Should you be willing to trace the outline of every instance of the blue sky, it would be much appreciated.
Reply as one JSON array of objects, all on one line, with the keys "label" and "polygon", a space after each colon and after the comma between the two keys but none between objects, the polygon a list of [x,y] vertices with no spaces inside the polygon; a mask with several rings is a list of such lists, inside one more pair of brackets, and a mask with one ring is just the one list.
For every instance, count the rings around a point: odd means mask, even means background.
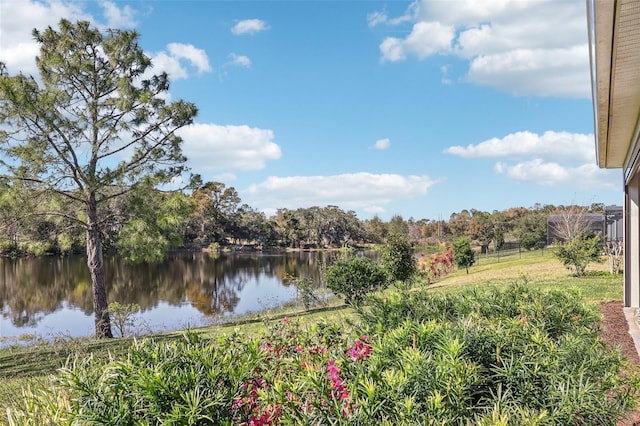
[{"label": "blue sky", "polygon": [[153,60],[154,72],[167,71],[172,79],[170,97],[196,103],[200,111],[194,125],[181,131],[189,165],[207,181],[219,181],[236,188],[243,202],[270,215],[277,209],[336,205],[366,220],[376,214],[385,221],[398,213],[406,219],[436,219],[467,208],[489,211],[540,204],[622,204],[621,170],[601,170],[596,166],[585,1],[502,0],[344,1],[96,1],[86,2],[3,0],[0,5],[0,61],[6,62],[9,72],[34,74],[38,47],[31,38],[32,28],[56,27],[61,18],[90,20],[100,28],[136,29],[141,35],[140,45]]}]

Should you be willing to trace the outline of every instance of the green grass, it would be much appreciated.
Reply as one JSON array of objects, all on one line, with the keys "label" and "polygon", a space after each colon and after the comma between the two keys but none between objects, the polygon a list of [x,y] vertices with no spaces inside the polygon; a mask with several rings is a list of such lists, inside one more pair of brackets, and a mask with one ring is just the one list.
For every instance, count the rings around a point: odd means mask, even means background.
[{"label": "green grass", "polygon": [[[457,271],[429,286],[430,291],[455,293],[471,287],[506,286],[524,277],[529,285],[541,289],[578,288],[586,301],[594,303],[622,299],[623,285],[622,275],[613,276],[607,273],[607,262],[589,265],[586,277],[573,277],[552,254],[550,250],[508,254],[504,256],[481,256],[477,264],[470,268],[468,274],[463,270]],[[0,349],[0,408],[7,406],[20,396],[20,390],[29,384],[44,380],[63,366],[70,357],[117,357],[125,353],[134,339],[119,339],[99,341],[88,339],[63,339],[55,344],[39,343],[28,346],[16,346]],[[355,316],[353,310],[334,301],[330,306],[307,313],[295,307],[254,314],[238,319],[232,323],[191,330],[206,337],[229,334],[238,329],[245,335],[257,334],[264,331],[268,322],[285,316],[298,317],[301,325],[312,324],[322,320],[332,323],[345,324]],[[161,341],[181,338],[181,331],[154,336]]]},{"label": "green grass", "polygon": [[587,301],[596,303],[613,300],[622,300],[623,294],[623,275],[612,275],[608,273],[608,263],[604,260],[600,263],[591,263],[588,268],[584,277],[575,277],[554,257],[552,251],[547,249],[543,254],[540,250],[528,252],[516,253],[499,257],[482,255],[477,263],[469,269],[469,275],[463,270],[458,270],[432,285],[433,291],[457,291],[463,288],[507,285],[524,276],[530,285],[540,289],[575,288],[579,289]]}]

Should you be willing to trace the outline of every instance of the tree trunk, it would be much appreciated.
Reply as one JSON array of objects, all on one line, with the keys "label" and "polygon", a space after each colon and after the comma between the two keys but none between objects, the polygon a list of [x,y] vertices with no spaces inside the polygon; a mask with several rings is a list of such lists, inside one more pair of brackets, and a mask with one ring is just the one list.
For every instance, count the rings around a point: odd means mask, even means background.
[{"label": "tree trunk", "polygon": [[91,278],[93,293],[93,304],[95,320],[95,333],[97,338],[113,338],[112,334],[106,294],[106,288],[102,252],[101,237],[97,217],[97,206],[95,194],[91,194],[87,208],[88,224],[86,235],[87,262]]}]

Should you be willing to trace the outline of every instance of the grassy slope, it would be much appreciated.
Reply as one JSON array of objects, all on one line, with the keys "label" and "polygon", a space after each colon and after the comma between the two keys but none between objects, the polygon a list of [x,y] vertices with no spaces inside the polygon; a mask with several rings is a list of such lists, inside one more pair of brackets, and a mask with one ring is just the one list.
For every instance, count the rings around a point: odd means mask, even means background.
[{"label": "grassy slope", "polygon": [[623,280],[622,275],[613,276],[608,273],[608,265],[606,261],[591,264],[587,267],[586,276],[582,277],[574,277],[552,254],[550,250],[545,250],[544,254],[540,251],[517,253],[501,257],[488,257],[482,256],[477,264],[470,268],[468,276],[464,270],[454,272],[430,287],[436,291],[454,291],[471,286],[504,285],[509,284],[519,279],[526,279],[529,284],[541,288],[578,288],[588,302],[600,302],[614,300],[622,300],[623,294]]},{"label": "grassy slope", "polygon": [[[587,301],[594,302],[622,299],[622,275],[612,276],[607,273],[607,263],[593,264],[587,268],[587,276],[580,278],[573,277],[547,249],[543,254],[539,251],[518,253],[500,257],[484,256],[480,257],[478,263],[471,268],[468,275],[464,270],[454,272],[431,286],[432,291],[457,291],[472,286],[505,285],[525,277],[530,285],[543,288],[575,287],[579,288]],[[60,342],[55,345],[35,345],[28,347],[13,347],[0,349],[0,407],[5,407],[20,394],[20,389],[30,382],[46,380],[49,375],[64,365],[69,356],[95,356],[106,357],[124,353],[131,340],[121,339],[102,341],[94,341],[86,339],[71,339]],[[245,334],[257,333],[264,328],[264,321],[275,317],[279,318],[286,314],[294,316],[296,312],[278,312],[262,314],[238,323],[207,327],[197,331],[209,335],[218,335],[239,329]],[[348,307],[340,306],[321,310],[300,316],[301,323],[312,323],[321,318],[328,321],[343,323],[354,314]],[[180,333],[169,333],[156,337],[163,340],[180,338]]]}]

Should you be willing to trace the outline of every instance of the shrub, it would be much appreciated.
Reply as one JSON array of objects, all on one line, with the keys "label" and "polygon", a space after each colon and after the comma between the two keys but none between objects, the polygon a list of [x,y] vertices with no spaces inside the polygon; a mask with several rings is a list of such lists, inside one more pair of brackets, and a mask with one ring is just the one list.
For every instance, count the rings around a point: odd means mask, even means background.
[{"label": "shrub", "polygon": [[307,277],[296,277],[288,274],[285,278],[285,282],[293,284],[296,288],[298,293],[298,296],[301,300],[306,310],[308,310],[312,307],[318,305],[326,305],[326,303],[322,296],[318,294],[318,290],[311,279]]},{"label": "shrub", "polygon": [[73,237],[66,233],[58,234],[56,242],[59,252],[64,255],[68,254],[73,251],[75,242],[74,243]]},{"label": "shrub", "polygon": [[573,271],[575,276],[583,276],[587,265],[592,262],[599,262],[602,249],[602,244],[600,235],[589,232],[583,232],[566,242],[559,242],[554,254],[568,269]]},{"label": "shrub", "polygon": [[136,324],[135,316],[141,309],[138,304],[129,304],[123,305],[118,302],[111,302],[108,307],[108,311],[111,317],[111,320],[118,331],[120,336],[124,337],[128,336],[131,331]]},{"label": "shrub", "polygon": [[188,333],[179,341],[159,342],[148,339],[134,343],[127,356],[117,359],[80,358],[61,371],[50,384],[26,390],[24,404],[8,408],[9,425],[86,424],[180,424],[221,425],[331,424],[336,425],[373,424],[461,424],[496,425],[501,424],[616,425],[638,395],[638,379],[620,375],[620,368],[625,365],[618,350],[608,351],[597,335],[599,317],[593,308],[584,305],[576,293],[536,290],[519,283],[502,290],[473,290],[454,295],[435,295],[425,291],[393,293],[390,298],[374,297],[350,331],[322,322],[304,329],[286,317],[253,339],[236,333],[212,340]]},{"label": "shrub", "polygon": [[526,250],[531,250],[536,247],[537,243],[536,239],[533,237],[526,237],[521,240],[521,246]]},{"label": "shrub", "polygon": [[385,287],[388,281],[386,273],[380,266],[370,259],[365,257],[355,257],[347,260],[340,260],[328,268],[326,274],[326,280],[327,286],[334,294],[344,296],[346,304],[357,304],[361,303],[367,294]]},{"label": "shrub", "polygon": [[467,275],[469,271],[468,268],[475,263],[475,255],[471,247],[470,240],[466,237],[460,237],[453,243],[454,257],[456,264],[459,268],[465,268]]},{"label": "shrub", "polygon": [[[416,425],[430,413],[440,422],[451,424],[599,424],[616,425],[616,421],[631,405],[639,390],[637,377],[619,377],[620,368],[626,363],[618,351],[609,351],[598,336],[599,316],[594,308],[584,305],[578,293],[562,291],[538,291],[521,284],[515,284],[504,290],[471,290],[455,295],[435,295],[426,291],[395,293],[387,297],[372,297],[365,310],[360,309],[364,332],[373,335],[386,329],[385,338],[394,336],[395,342],[389,340],[379,349],[386,352],[385,360],[410,348],[432,363],[435,371],[465,371],[464,375],[449,382],[460,386],[455,401],[461,401],[461,406],[446,400],[448,393],[440,393],[439,406],[444,407],[441,413],[434,413],[430,403],[413,401],[419,414]],[[437,386],[438,378],[423,370],[422,375],[428,378],[421,386]],[[426,395],[436,395],[437,388],[431,388],[417,401],[425,401]],[[403,361],[396,374],[412,369]],[[493,418],[503,418],[503,423],[489,422]],[[374,367],[370,365],[370,374],[376,375]],[[418,388],[412,388],[410,392],[419,392]]]},{"label": "shrub", "polygon": [[139,219],[133,219],[124,225],[120,233],[120,238],[116,244],[120,254],[129,261],[135,263],[146,261],[153,261],[157,262],[163,259],[169,246],[169,241],[163,236],[158,227],[150,225],[143,220]]},{"label": "shrub", "polygon": [[423,264],[422,269],[423,276],[426,278],[427,283],[431,284],[446,275],[452,272],[454,267],[454,254],[453,249],[448,245],[445,250],[434,254],[430,255]]},{"label": "shrub", "polygon": [[414,256],[414,250],[413,246],[404,235],[395,234],[388,237],[386,244],[383,246],[381,254],[381,265],[387,272],[392,280],[398,281],[405,283],[411,279],[417,271],[417,262]]}]

